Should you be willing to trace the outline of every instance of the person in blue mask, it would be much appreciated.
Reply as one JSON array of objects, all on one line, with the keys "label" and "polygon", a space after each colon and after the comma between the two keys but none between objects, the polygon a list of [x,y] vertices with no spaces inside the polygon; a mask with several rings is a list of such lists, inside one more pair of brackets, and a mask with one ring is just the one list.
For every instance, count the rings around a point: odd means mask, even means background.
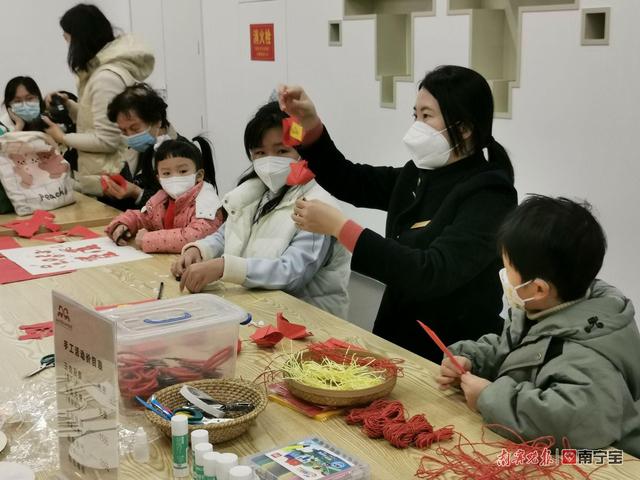
[{"label": "person in blue mask", "polygon": [[107,108],[107,118],[117,125],[129,148],[125,155],[125,163],[120,173],[126,181],[125,187],[107,177],[103,201],[121,210],[140,209],[160,188],[155,170],[154,159],[154,151],[164,140],[173,139],[188,140],[178,134],[167,119],[167,104],[147,83],[137,83],[126,88],[112,99]]},{"label": "person in blue mask", "polygon": [[7,131],[21,131],[40,130],[39,126],[41,122],[40,118],[41,114],[44,110],[44,101],[40,90],[37,84],[33,78],[26,76],[18,76],[10,79],[5,88],[4,94],[4,98],[0,112],[0,127]]}]

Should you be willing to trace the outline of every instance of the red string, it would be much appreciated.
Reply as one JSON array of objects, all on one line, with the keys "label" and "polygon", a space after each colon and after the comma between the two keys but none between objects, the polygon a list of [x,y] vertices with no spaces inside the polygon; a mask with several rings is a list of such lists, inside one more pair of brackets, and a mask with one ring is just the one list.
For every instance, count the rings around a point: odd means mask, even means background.
[{"label": "red string", "polygon": [[420,449],[425,449],[430,447],[434,443],[448,440],[452,438],[454,433],[453,426],[447,426],[437,430],[429,432],[423,432],[416,435],[415,440],[415,446]]},{"label": "red string", "polygon": [[397,448],[408,448],[416,439],[418,435],[433,432],[433,428],[426,418],[424,414],[419,414],[412,417],[407,422],[388,423],[383,426],[383,436],[389,443]]},{"label": "red string", "polygon": [[354,361],[361,366],[368,366],[377,370],[385,370],[388,377],[395,377],[402,376],[403,368],[397,365],[405,361],[401,359],[378,358],[366,355],[367,352],[357,351],[351,351],[328,346],[322,343],[312,343],[308,345],[307,350],[311,353],[313,358],[320,362],[324,357],[337,363],[348,364]]},{"label": "red string", "polygon": [[153,359],[138,353],[130,352],[122,352],[118,354],[119,388],[123,397],[131,399],[137,396],[147,398],[160,388],[172,384],[205,378],[216,378],[219,374],[218,368],[228,360],[233,355],[234,347],[229,346],[215,353],[206,360],[195,360],[175,358]]}]

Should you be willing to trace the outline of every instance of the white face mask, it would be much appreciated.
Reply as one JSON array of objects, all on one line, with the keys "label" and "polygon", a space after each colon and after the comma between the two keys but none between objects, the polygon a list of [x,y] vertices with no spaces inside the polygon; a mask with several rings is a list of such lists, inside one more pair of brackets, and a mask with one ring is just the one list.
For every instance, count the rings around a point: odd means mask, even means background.
[{"label": "white face mask", "polygon": [[437,169],[447,164],[450,153],[453,149],[442,134],[446,130],[438,131],[421,121],[415,121],[403,138],[403,141],[413,158],[413,160],[417,167],[421,169]]},{"label": "white face mask", "polygon": [[196,182],[196,173],[188,175],[180,176],[174,176],[165,178],[161,178],[159,180],[163,190],[174,200],[195,186]]},{"label": "white face mask", "polygon": [[499,274],[503,289],[505,295],[509,304],[512,309],[524,310],[527,302],[534,299],[536,297],[531,297],[526,299],[522,299],[517,292],[518,289],[527,285],[532,282],[532,280],[528,281],[517,286],[513,286],[509,281],[505,267],[500,270]]},{"label": "white face mask", "polygon": [[281,189],[286,183],[287,178],[291,170],[289,166],[297,161],[289,157],[267,156],[254,160],[253,165],[255,171],[257,175],[268,188],[271,192],[275,193]]}]

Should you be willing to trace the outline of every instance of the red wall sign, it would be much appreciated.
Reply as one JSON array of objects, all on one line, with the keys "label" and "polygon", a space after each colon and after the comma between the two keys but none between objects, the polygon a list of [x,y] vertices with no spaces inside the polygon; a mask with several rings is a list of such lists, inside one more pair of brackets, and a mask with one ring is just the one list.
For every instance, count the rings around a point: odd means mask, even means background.
[{"label": "red wall sign", "polygon": [[274,34],[274,24],[250,24],[250,34],[251,60],[256,61],[275,61]]}]

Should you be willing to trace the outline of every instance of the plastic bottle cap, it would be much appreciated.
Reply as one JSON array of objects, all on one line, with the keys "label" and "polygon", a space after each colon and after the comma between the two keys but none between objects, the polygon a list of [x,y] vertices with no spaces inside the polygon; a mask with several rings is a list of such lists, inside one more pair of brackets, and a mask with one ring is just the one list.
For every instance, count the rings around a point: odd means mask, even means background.
[{"label": "plastic bottle cap", "polygon": [[203,454],[203,458],[204,474],[207,476],[216,476],[217,464],[217,458],[222,454],[218,452],[207,452]]},{"label": "plastic bottle cap", "polygon": [[196,445],[200,443],[203,443],[208,442],[209,438],[208,435],[208,431],[203,429],[198,429],[191,432],[191,441],[192,449]]},{"label": "plastic bottle cap", "polygon": [[171,419],[171,430],[172,436],[179,436],[188,435],[188,420],[187,416],[183,415],[174,415]]},{"label": "plastic bottle cap", "polygon": [[137,428],[134,438],[133,456],[135,461],[141,463],[147,463],[149,460],[149,446],[147,434],[142,426]]},{"label": "plastic bottle cap", "polygon": [[213,452],[213,448],[211,444],[207,442],[208,443],[202,443],[198,444],[194,447],[195,455],[195,459],[196,465],[204,465],[203,458],[204,453]]},{"label": "plastic bottle cap", "polygon": [[253,480],[254,476],[252,468],[247,466],[235,466],[229,470],[229,480]]},{"label": "plastic bottle cap", "polygon": [[222,453],[217,459],[217,471],[216,469],[217,480],[229,480],[229,473],[230,469],[237,465],[238,459],[238,455],[231,453]]}]

